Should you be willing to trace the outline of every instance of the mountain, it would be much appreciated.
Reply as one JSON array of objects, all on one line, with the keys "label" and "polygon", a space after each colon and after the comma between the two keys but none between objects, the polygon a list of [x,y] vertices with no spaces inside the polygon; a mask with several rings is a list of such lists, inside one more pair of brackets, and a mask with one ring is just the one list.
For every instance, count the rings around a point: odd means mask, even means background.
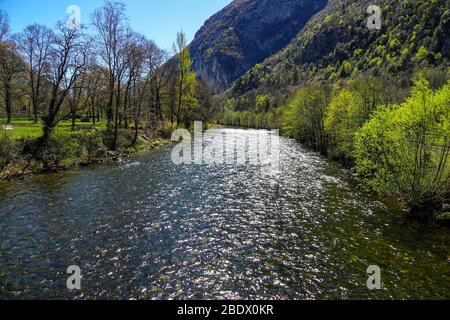
[{"label": "mountain", "polygon": [[237,79],[253,66],[285,47],[297,34],[311,17],[326,6],[328,0],[235,0],[222,10],[207,20],[203,26],[197,33],[193,41],[190,45],[190,50],[195,71],[217,94],[229,88],[233,81]]},{"label": "mountain", "polygon": [[235,97],[254,97],[259,94],[271,94],[275,91],[286,91],[289,86],[296,86],[305,81],[313,79],[326,80],[335,80],[365,71],[377,73],[387,72],[393,74],[407,73],[417,67],[428,66],[434,68],[441,66],[448,67],[450,55],[450,0],[377,0],[377,4],[381,9],[381,30],[370,30],[366,24],[368,16],[367,9],[374,2],[370,0],[330,0],[326,7],[313,17],[287,46],[261,63],[254,66],[235,82],[229,92]]}]

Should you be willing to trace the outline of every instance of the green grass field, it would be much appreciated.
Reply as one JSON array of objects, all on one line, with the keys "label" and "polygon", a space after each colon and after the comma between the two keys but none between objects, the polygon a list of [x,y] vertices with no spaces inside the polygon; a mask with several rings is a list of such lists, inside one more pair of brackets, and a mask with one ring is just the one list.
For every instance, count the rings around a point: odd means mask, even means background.
[{"label": "green grass field", "polygon": [[[40,122],[36,123],[27,119],[19,118],[13,118],[10,125],[7,126],[12,126],[13,130],[6,130],[7,135],[14,139],[25,138],[35,138],[40,137],[43,133],[42,129],[42,125]],[[82,130],[85,126],[90,128],[94,127],[98,130],[102,130],[106,129],[106,122],[102,122],[98,123],[94,126],[90,123],[76,121],[76,130]],[[56,129],[59,133],[64,132],[70,133],[72,128],[71,121],[60,121]],[[0,117],[0,125],[6,125],[6,119]]]}]

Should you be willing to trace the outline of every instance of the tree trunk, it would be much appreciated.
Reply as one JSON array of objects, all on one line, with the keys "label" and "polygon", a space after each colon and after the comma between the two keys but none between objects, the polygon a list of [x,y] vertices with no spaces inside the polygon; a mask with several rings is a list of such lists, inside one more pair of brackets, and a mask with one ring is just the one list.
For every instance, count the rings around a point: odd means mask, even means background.
[{"label": "tree trunk", "polygon": [[116,98],[115,114],[114,127],[114,136],[113,140],[112,147],[111,146],[112,151],[116,151],[117,147],[118,128],[119,122],[119,115],[120,97],[121,99],[120,92],[121,89],[119,84],[118,88],[118,92]]},{"label": "tree trunk", "polygon": [[91,101],[91,117],[93,125],[95,126],[96,122],[96,112],[95,101],[95,97],[90,96],[92,97],[90,97]]},{"label": "tree trunk", "polygon": [[28,105],[27,109],[29,110],[27,110],[28,114],[28,119],[31,120],[31,103],[29,100]]},{"label": "tree trunk", "polygon": [[113,103],[114,93],[112,90],[111,93],[110,93],[107,107],[106,114],[107,119],[108,127],[109,128],[113,121],[113,113],[114,115],[113,108]]},{"label": "tree trunk", "polygon": [[10,83],[7,83],[5,86],[5,101],[7,117],[7,124],[11,124],[12,103],[11,92],[11,87]]},{"label": "tree trunk", "polygon": [[421,201],[411,206],[410,215],[414,218],[424,221],[433,221],[437,213],[443,209],[443,201],[435,195],[431,193],[427,193]]},{"label": "tree trunk", "polygon": [[74,133],[75,129],[76,123],[76,108],[72,108],[72,110],[71,115],[72,113],[71,119],[72,117],[71,129]]},{"label": "tree trunk", "polygon": [[37,102],[33,102],[33,117],[34,123],[37,123],[38,122],[37,109]]}]

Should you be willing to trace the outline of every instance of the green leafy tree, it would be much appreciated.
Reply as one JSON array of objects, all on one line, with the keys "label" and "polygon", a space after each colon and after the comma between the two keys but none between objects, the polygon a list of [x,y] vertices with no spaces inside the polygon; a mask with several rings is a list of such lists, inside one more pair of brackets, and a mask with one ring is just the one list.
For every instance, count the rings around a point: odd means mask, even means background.
[{"label": "green leafy tree", "polygon": [[312,84],[298,90],[285,108],[283,114],[283,131],[288,135],[295,138],[309,146],[321,152],[326,153],[327,147],[327,140],[324,129],[324,119],[327,106],[328,94],[325,86],[317,84]]},{"label": "green leafy tree", "polygon": [[352,160],[354,147],[354,135],[370,118],[372,113],[383,100],[389,100],[385,96],[384,87],[381,80],[370,76],[365,76],[349,82],[346,87],[337,92],[332,98],[328,107],[325,119],[325,130],[330,139],[329,146],[329,151],[331,155],[340,159]]},{"label": "green leafy tree", "polygon": [[173,46],[173,49],[177,56],[178,62],[178,70],[177,93],[178,101],[176,118],[179,125],[182,121],[187,128],[193,119],[194,114],[199,105],[196,95],[196,74],[192,69],[192,62],[185,34],[182,31],[177,34],[177,39]]},{"label": "green leafy tree", "polygon": [[256,98],[256,112],[269,112],[272,102],[272,98],[270,96],[266,95],[258,95]]},{"label": "green leafy tree", "polygon": [[422,61],[426,59],[428,54],[428,51],[425,46],[421,46],[418,51],[415,57],[416,60],[418,61]]},{"label": "green leafy tree", "polygon": [[382,194],[393,194],[403,198],[410,205],[412,214],[429,218],[442,207],[443,201],[449,197],[450,191],[450,82],[436,92],[429,88],[429,83],[422,78],[415,83],[412,96],[400,105],[389,105],[378,109],[372,118],[356,135],[355,153],[357,170],[365,186]]},{"label": "green leafy tree", "polygon": [[341,89],[331,100],[325,120],[325,128],[326,132],[330,138],[330,149],[333,156],[340,158],[345,158],[351,156],[353,151],[354,135],[356,131],[360,128],[361,118],[363,118],[361,105],[363,105],[362,97],[356,92],[352,92],[347,89]]}]

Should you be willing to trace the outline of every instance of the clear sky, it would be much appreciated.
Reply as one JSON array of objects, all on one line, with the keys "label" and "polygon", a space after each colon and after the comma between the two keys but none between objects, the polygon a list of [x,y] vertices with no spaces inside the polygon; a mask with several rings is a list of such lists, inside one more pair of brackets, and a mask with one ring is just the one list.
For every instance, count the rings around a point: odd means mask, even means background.
[{"label": "clear sky", "polygon": [[[227,5],[232,0],[122,0],[127,6],[127,13],[131,25],[133,29],[144,34],[149,38],[154,40],[159,46],[165,49],[170,49],[178,31],[182,28],[190,42],[198,30],[209,17]],[[33,23],[38,23],[53,27],[57,21],[65,19],[68,6],[73,5],[79,6],[81,10],[81,20],[83,24],[89,24],[91,13],[97,8],[102,6],[104,0],[0,0],[0,9],[8,13],[12,32],[19,32],[26,26]]]}]

